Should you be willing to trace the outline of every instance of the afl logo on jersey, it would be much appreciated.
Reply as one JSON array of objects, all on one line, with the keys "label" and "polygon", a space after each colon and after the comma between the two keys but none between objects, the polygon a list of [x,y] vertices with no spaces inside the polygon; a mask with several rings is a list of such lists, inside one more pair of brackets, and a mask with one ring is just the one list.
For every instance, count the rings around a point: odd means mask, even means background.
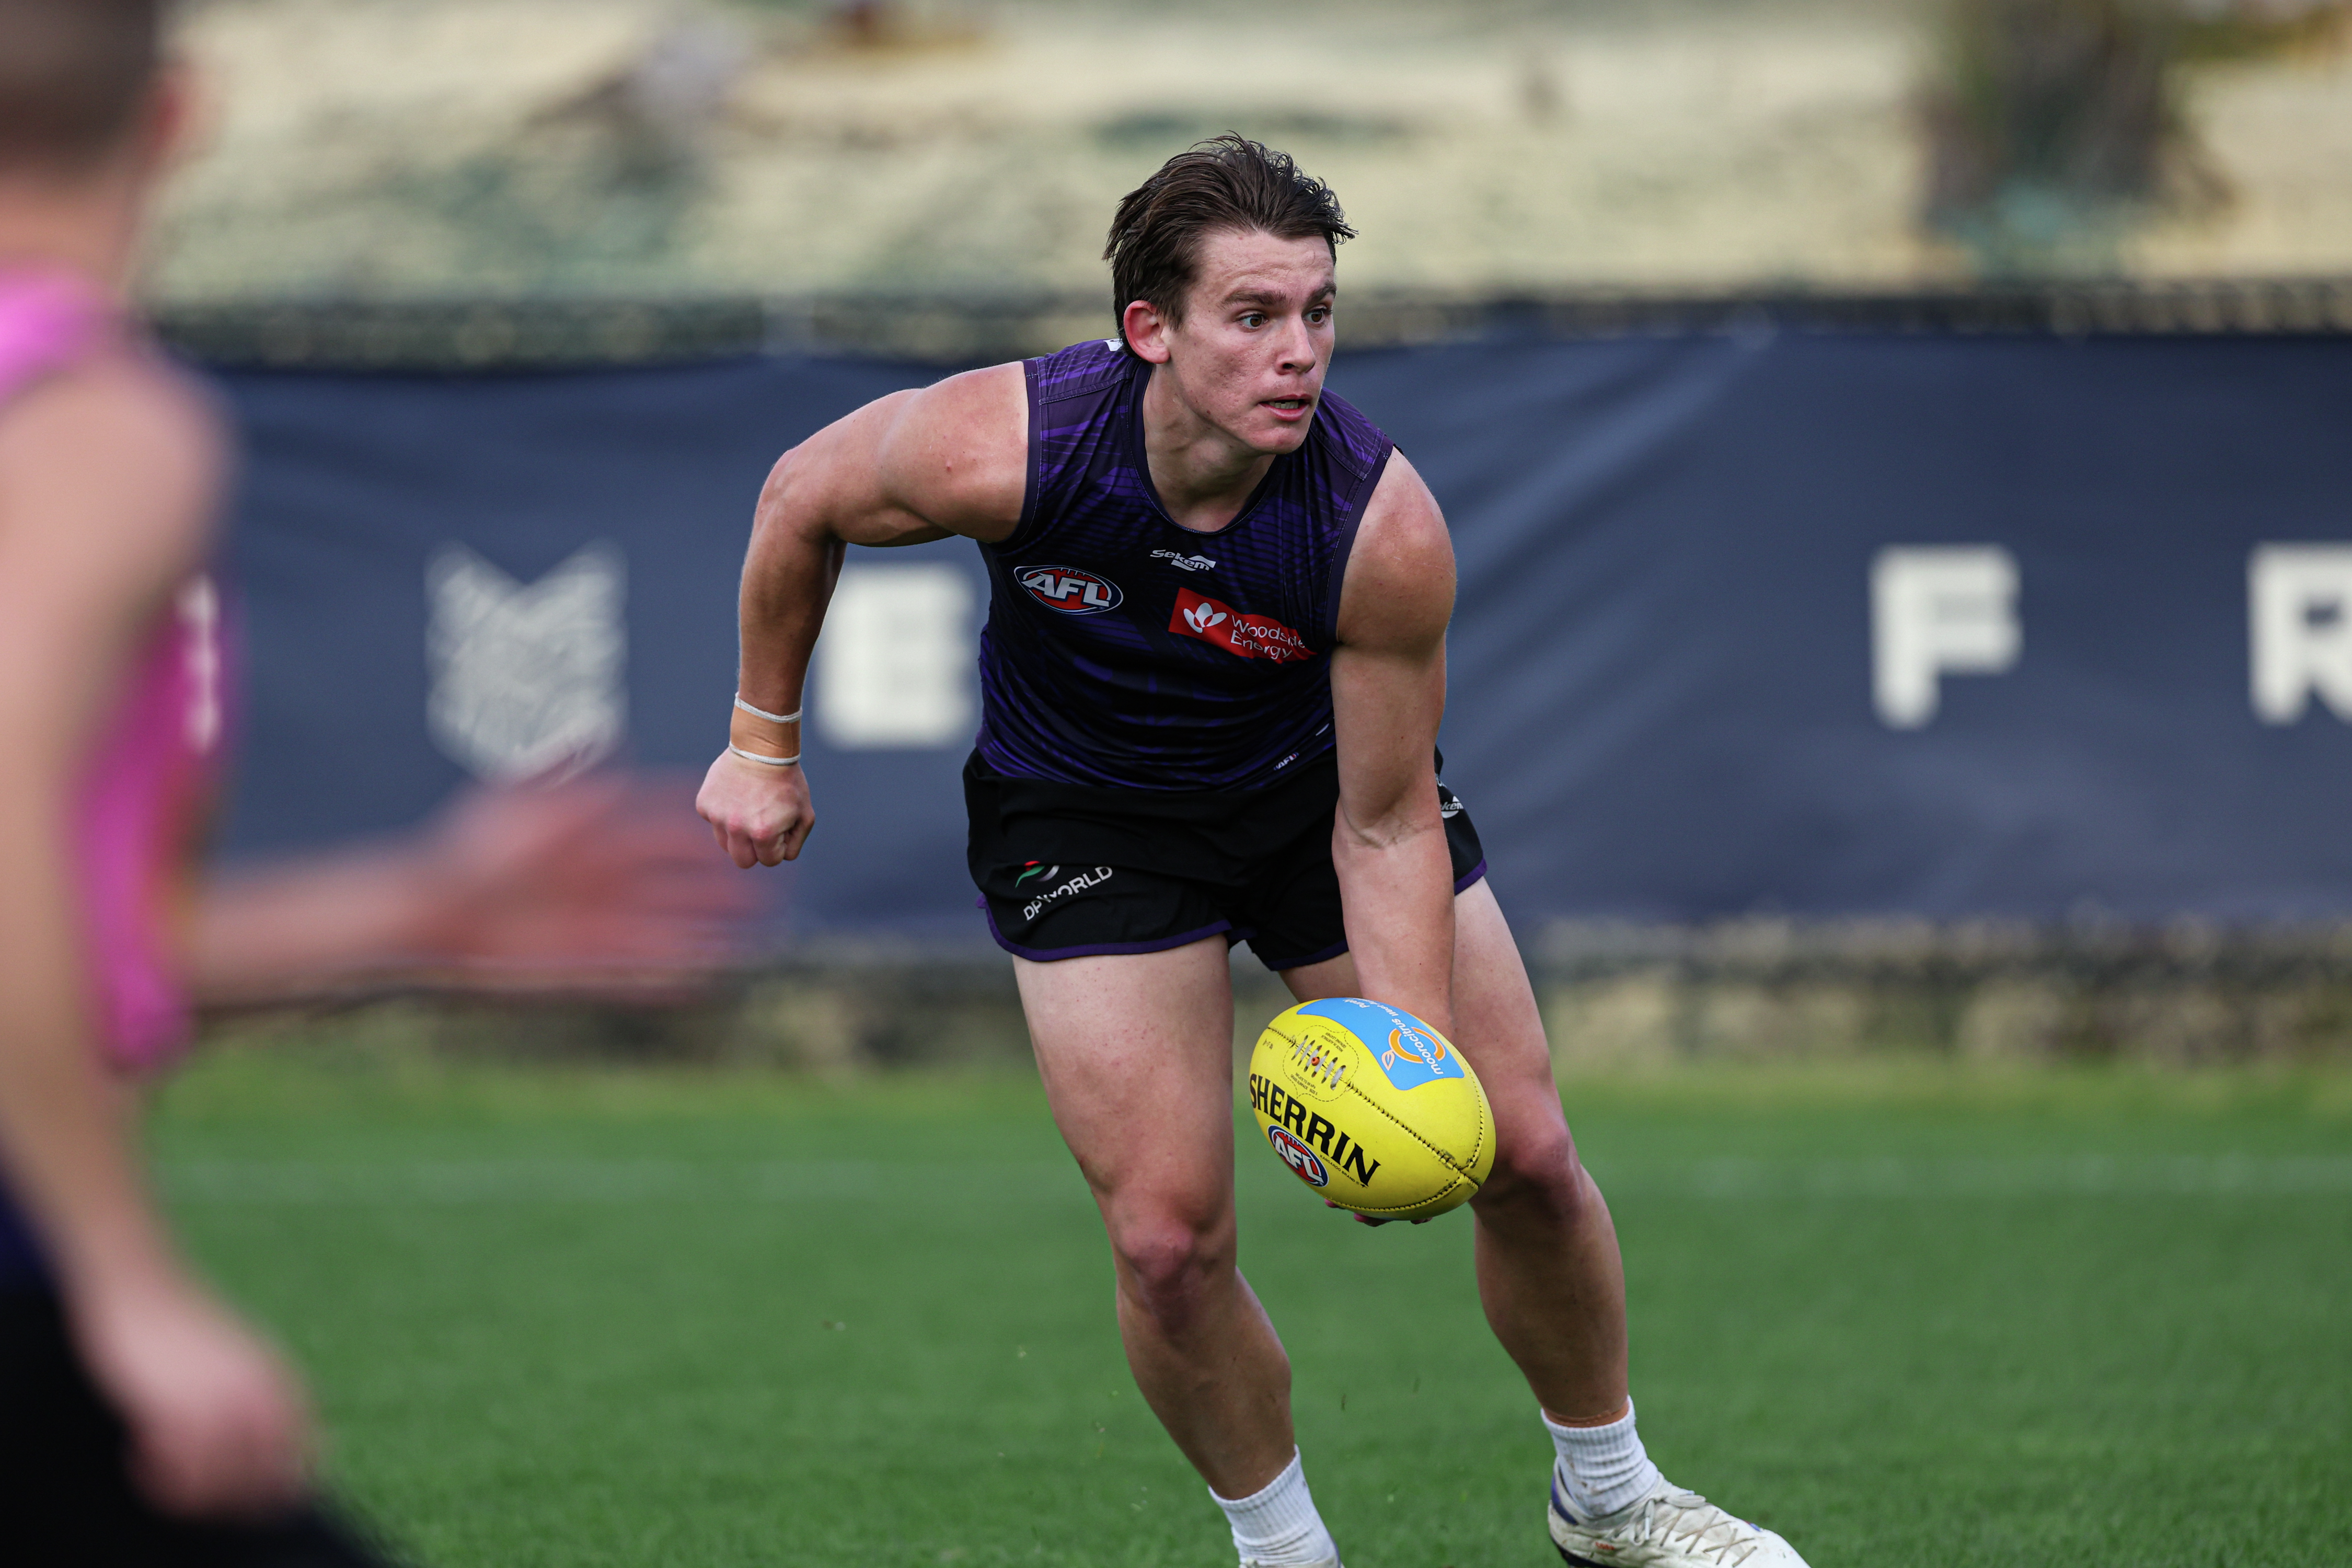
[{"label": "afl logo on jersey", "polygon": [[1124,598],[1118,586],[1095,574],[1067,567],[1048,565],[1023,568],[1016,573],[1016,579],[1037,601],[1051,609],[1068,615],[1093,615],[1114,609]]}]

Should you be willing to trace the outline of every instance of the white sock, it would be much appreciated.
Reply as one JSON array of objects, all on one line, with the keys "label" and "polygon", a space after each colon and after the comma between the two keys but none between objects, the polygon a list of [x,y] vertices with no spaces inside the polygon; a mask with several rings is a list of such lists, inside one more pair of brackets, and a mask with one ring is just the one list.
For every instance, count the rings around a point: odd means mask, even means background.
[{"label": "white sock", "polygon": [[1546,1415],[1544,1422],[1553,1439],[1558,1458],[1555,1473],[1560,1492],[1579,1521],[1587,1521],[1624,1509],[1653,1490],[1663,1479],[1657,1467],[1650,1461],[1636,1431],[1635,1415],[1630,1398],[1624,1416],[1606,1426],[1573,1427],[1558,1425]]},{"label": "white sock", "polygon": [[1244,1564],[1301,1565],[1337,1562],[1337,1547],[1316,1509],[1304,1477],[1301,1458],[1295,1452],[1292,1460],[1269,1485],[1251,1496],[1235,1501],[1210,1493],[1228,1518],[1235,1548]]}]

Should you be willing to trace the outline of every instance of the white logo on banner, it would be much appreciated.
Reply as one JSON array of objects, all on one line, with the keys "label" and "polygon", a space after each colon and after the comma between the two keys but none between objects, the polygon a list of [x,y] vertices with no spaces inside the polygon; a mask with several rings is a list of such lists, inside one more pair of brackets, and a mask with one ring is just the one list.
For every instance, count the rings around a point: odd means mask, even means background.
[{"label": "white logo on banner", "polygon": [[972,630],[973,597],[966,574],[951,565],[928,564],[845,570],[841,575],[825,618],[819,658],[815,721],[830,744],[851,749],[938,747],[969,740],[973,725],[972,670],[977,649]]},{"label": "white logo on banner", "polygon": [[2315,692],[2336,717],[2352,721],[2352,545],[2264,544],[2253,551],[2249,564],[2252,704],[2257,716],[2267,724],[2291,724],[2303,716],[2310,695]]},{"label": "white logo on banner", "polygon": [[625,561],[616,545],[589,544],[533,584],[522,584],[463,544],[444,546],[428,563],[428,724],[436,744],[479,779],[505,781],[579,771],[611,752],[623,735],[625,720]]},{"label": "white logo on banner", "polygon": [[2017,563],[2006,549],[1989,546],[1890,547],[1879,551],[1872,565],[1874,696],[1877,715],[1890,727],[1905,729],[1926,726],[1938,710],[1940,677],[1946,674],[1997,674],[2013,668],[2021,653],[2021,635],[2015,606],[2019,580]]}]

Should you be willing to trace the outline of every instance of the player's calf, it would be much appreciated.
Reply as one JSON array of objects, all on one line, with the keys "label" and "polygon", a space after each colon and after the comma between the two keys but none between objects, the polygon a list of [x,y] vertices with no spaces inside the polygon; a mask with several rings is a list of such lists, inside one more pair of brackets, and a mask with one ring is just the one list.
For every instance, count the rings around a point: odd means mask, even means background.
[{"label": "player's calf", "polygon": [[[1210,1216],[1183,1209],[1108,1205],[1118,1275],[1119,1331],[1138,1388],[1230,1517],[1244,1557],[1267,1565],[1316,1563],[1313,1510],[1296,1475],[1296,1445],[1289,1415],[1290,1368],[1278,1339],[1235,1265],[1234,1230],[1229,1205]],[[1314,1529],[1301,1535],[1301,1511]]]}]

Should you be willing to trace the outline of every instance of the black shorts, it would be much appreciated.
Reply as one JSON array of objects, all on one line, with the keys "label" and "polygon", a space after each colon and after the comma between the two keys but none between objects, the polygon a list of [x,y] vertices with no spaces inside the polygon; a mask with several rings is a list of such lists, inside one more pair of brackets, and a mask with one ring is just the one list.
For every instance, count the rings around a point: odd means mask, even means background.
[{"label": "black shorts", "polygon": [[[1265,967],[1278,971],[1333,959],[1348,951],[1340,893],[1330,848],[1338,792],[1337,757],[1328,752],[1277,785],[1238,792],[1155,791],[1097,787],[997,775],[973,755],[963,773],[971,828],[968,860],[995,942],[1008,952],[1034,961],[1159,952],[1223,933],[1230,943],[1246,941]],[[1457,893],[1486,873],[1484,851],[1462,803],[1441,783],[1438,787]]]},{"label": "black shorts", "polygon": [[89,1378],[71,1343],[57,1298],[45,1289],[0,1290],[0,1561],[47,1568],[381,1568],[394,1560],[315,1506],[265,1522],[196,1522],[168,1516],[153,1509],[132,1485],[125,1462],[125,1428]]}]

